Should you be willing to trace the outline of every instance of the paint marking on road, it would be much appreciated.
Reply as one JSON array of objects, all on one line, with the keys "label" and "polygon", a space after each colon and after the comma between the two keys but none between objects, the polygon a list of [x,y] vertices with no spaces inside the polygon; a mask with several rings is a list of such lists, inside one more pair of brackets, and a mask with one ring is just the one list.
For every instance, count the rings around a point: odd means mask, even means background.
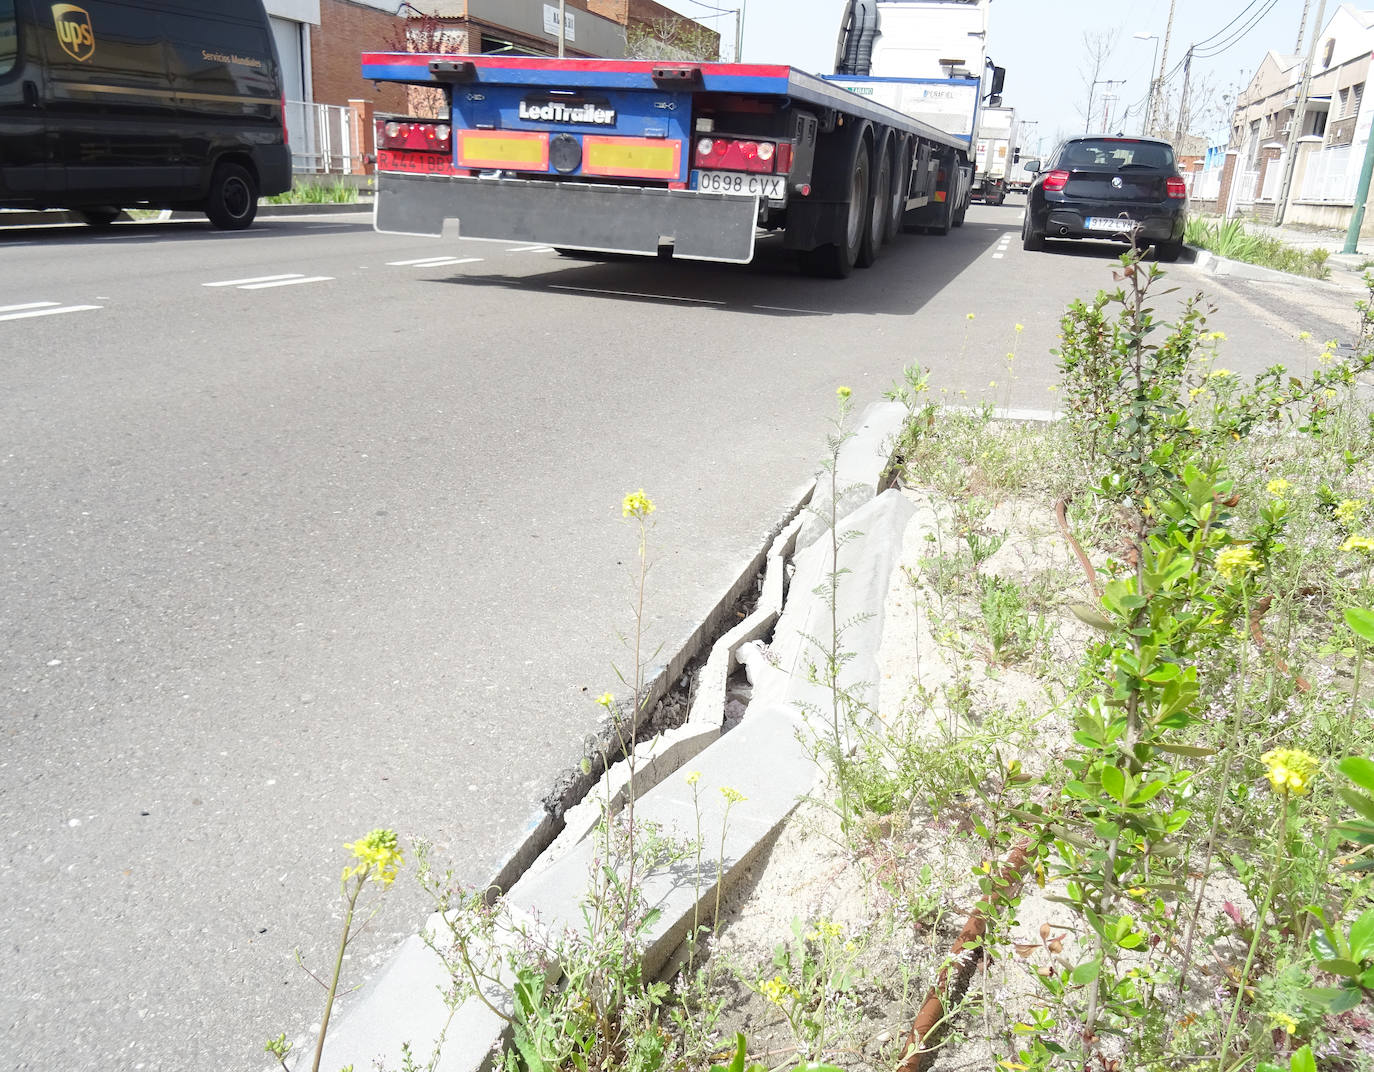
[{"label": "paint marking on road", "polygon": [[335,277],[315,276],[317,277],[300,277],[242,285],[237,289],[254,290],[313,283],[333,280]]},{"label": "paint marking on road", "polygon": [[997,252],[992,255],[992,259],[1003,259],[1005,255],[1001,252]]},{"label": "paint marking on road", "polygon": [[33,309],[53,307],[60,305],[58,302],[44,301],[40,301],[7,306],[0,306],[0,314],[6,313],[23,311]]},{"label": "paint marking on road", "polygon": [[300,273],[291,273],[260,277],[255,277],[225,281],[210,282],[201,284],[206,287],[237,287],[252,284],[258,284],[281,280],[289,280],[303,278]]},{"label": "paint marking on road", "polygon": [[544,245],[530,246],[506,249],[507,253],[517,253],[552,252],[555,247]]},{"label": "paint marking on road", "polygon": [[670,295],[576,286],[560,284],[552,284],[549,288],[564,291],[622,297],[648,299],[656,301],[664,301],[714,306],[723,306],[727,303],[722,301]]},{"label": "paint marking on road", "polygon": [[104,306],[94,305],[60,306],[56,303],[31,303],[35,305],[50,306],[42,308],[31,308],[27,311],[21,312],[14,312],[0,315],[0,321],[7,321],[101,309]]},{"label": "paint marking on road", "polygon": [[473,263],[480,263],[483,258],[459,258],[447,256],[434,258],[425,258],[393,262],[385,262],[390,266],[425,268]]}]

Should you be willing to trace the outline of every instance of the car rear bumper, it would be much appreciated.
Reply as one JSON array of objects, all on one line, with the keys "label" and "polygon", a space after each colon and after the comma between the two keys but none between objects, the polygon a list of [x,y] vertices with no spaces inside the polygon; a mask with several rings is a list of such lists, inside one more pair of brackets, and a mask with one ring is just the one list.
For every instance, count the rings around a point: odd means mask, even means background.
[{"label": "car rear bumper", "polygon": [[[1046,208],[1042,230],[1047,238],[1081,238],[1124,241],[1129,239],[1133,230],[1140,238],[1149,242],[1182,240],[1186,223],[1186,202],[1170,203],[1128,204],[1101,202],[1077,202],[1071,206],[1050,204]],[[1120,228],[1110,229],[1089,226],[1088,220],[1120,220]]]}]

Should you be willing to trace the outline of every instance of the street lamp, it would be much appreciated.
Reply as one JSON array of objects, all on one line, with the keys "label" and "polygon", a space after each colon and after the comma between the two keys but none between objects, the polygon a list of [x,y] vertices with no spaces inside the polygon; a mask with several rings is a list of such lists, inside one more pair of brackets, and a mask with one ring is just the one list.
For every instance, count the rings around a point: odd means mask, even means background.
[{"label": "street lamp", "polygon": [[1148,101],[1142,120],[1141,134],[1146,136],[1153,121],[1158,82],[1155,73],[1158,54],[1159,40],[1158,35],[1148,34],[1142,31],[1134,33],[1133,38],[1141,40],[1151,40],[1155,42],[1150,69],[1149,95]]}]

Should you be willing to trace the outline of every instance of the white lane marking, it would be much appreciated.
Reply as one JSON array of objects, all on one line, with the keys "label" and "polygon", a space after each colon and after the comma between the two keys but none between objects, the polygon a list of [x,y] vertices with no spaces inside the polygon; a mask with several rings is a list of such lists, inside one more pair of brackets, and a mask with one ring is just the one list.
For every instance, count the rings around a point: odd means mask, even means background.
[{"label": "white lane marking", "polygon": [[1003,259],[1005,254],[998,252],[993,254],[992,259]]},{"label": "white lane marking", "polygon": [[426,258],[393,262],[385,262],[390,266],[416,267],[420,268],[444,266],[472,263],[479,263],[483,258],[436,257],[438,258]]},{"label": "white lane marking", "polygon": [[202,283],[206,287],[235,287],[250,284],[262,283],[279,280],[285,280],[301,278],[300,273],[291,273],[260,277],[255,277],[225,281]]},{"label": "white lane marking", "polygon": [[[104,306],[92,305],[79,305],[77,306],[64,306],[34,309],[24,312],[17,312],[0,315],[0,321],[14,320],[102,309]],[[56,303],[34,303],[45,305],[56,305]]]},{"label": "white lane marking", "polygon": [[242,285],[237,289],[253,290],[312,283],[332,280],[336,277],[318,277],[299,277]]},{"label": "white lane marking", "polygon": [[555,247],[544,245],[537,245],[535,246],[530,246],[506,249],[506,252],[511,253],[552,252]]},{"label": "white lane marking", "polygon": [[554,289],[573,292],[637,298],[645,298],[657,301],[665,301],[717,306],[724,306],[726,302],[718,300],[711,300],[671,295],[608,289],[572,286],[573,285],[552,284],[549,289]]},{"label": "white lane marking", "polygon": [[0,313],[7,313],[33,309],[52,307],[60,305],[58,302],[43,301],[6,306],[0,306]]}]

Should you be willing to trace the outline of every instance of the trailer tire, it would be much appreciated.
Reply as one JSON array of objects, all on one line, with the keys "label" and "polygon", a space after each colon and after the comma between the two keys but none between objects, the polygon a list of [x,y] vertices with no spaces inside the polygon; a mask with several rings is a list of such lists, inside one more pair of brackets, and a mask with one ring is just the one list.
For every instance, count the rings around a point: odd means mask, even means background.
[{"label": "trailer tire", "polygon": [[847,278],[857,264],[861,249],[867,240],[869,215],[872,202],[870,186],[870,153],[868,140],[860,137],[856,143],[849,174],[849,191],[842,222],[834,236],[837,240],[805,251],[802,255],[802,267],[805,274],[830,278]]},{"label": "trailer tire", "polygon": [[873,177],[871,185],[871,198],[867,213],[866,225],[856,260],[856,267],[869,268],[875,262],[886,237],[886,215],[891,199],[892,174],[890,153],[880,149],[873,159]]},{"label": "trailer tire", "polygon": [[892,241],[902,232],[905,209],[911,178],[913,155],[913,148],[909,138],[902,138],[897,142],[894,157],[896,164],[892,182],[890,203],[887,215],[885,241]]},{"label": "trailer tire", "polygon": [[952,222],[952,226],[956,228],[963,226],[970,203],[971,198],[966,198],[955,213]]}]

